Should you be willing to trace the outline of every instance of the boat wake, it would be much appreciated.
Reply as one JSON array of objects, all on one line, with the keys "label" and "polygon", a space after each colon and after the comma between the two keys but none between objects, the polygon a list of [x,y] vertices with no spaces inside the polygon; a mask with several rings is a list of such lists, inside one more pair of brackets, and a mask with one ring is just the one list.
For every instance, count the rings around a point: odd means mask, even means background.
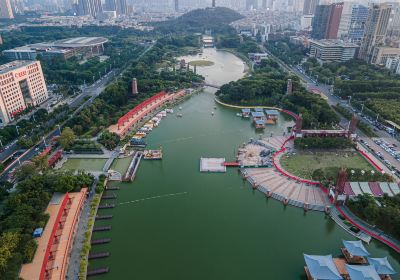
[{"label": "boat wake", "polygon": [[179,142],[193,139],[198,138],[205,137],[216,136],[226,134],[230,134],[245,131],[242,129],[237,129],[233,130],[229,130],[221,131],[210,133],[199,134],[194,136],[184,137],[167,140],[159,142],[159,144],[163,144]]},{"label": "boat wake", "polygon": [[174,193],[162,195],[150,197],[136,200],[124,202],[119,203],[119,205],[128,204],[136,203],[148,200],[163,198],[187,194],[187,192],[182,192],[178,193]]}]

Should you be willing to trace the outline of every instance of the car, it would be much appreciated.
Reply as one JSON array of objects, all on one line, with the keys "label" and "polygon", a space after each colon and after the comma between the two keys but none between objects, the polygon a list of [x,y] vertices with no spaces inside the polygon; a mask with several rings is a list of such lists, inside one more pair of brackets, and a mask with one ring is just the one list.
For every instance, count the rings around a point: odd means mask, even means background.
[{"label": "car", "polygon": [[36,152],[40,150],[39,146],[38,148],[37,146],[35,149]]}]

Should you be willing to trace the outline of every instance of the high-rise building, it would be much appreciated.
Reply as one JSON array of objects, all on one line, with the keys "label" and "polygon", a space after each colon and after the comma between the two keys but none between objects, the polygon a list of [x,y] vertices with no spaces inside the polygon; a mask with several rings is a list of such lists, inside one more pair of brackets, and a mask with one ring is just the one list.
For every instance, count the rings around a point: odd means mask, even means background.
[{"label": "high-rise building", "polygon": [[94,17],[95,19],[102,11],[102,9],[101,0],[79,0],[78,3],[78,14],[81,15],[90,15]]},{"label": "high-rise building", "polygon": [[312,24],[312,30],[311,37],[314,39],[337,39],[338,32],[341,15],[343,7],[343,3],[337,3],[329,5],[318,5],[316,9]]},{"label": "high-rise building", "polygon": [[257,9],[258,7],[258,1],[256,0],[246,0],[246,10]]},{"label": "high-rise building", "polygon": [[39,105],[48,99],[48,94],[40,62],[38,61],[14,61],[0,66],[0,125],[4,125],[13,120],[15,115],[30,106],[35,106]]},{"label": "high-rise building", "polygon": [[368,8],[365,6],[356,4],[352,6],[352,12],[350,22],[350,24],[347,37],[350,42],[357,43],[361,43],[363,36],[368,15]]},{"label": "high-rise building", "polygon": [[381,4],[370,4],[368,12],[368,16],[366,21],[364,33],[358,57],[368,62],[371,62],[374,49],[377,46],[383,46],[385,37],[392,9],[392,5],[388,3]]},{"label": "high-rise building", "polygon": [[318,7],[319,1],[320,0],[304,0],[303,13],[305,15],[313,15],[315,12],[317,5]]},{"label": "high-rise building", "polygon": [[0,19],[13,19],[14,17],[14,16],[10,0],[0,0]]},{"label": "high-rise building", "polygon": [[391,20],[388,27],[387,34],[389,36],[395,36],[399,37],[400,35],[400,6],[396,6],[398,7],[393,8],[391,18]]},{"label": "high-rise building", "polygon": [[179,10],[179,0],[174,0],[174,8],[175,12],[178,12]]}]

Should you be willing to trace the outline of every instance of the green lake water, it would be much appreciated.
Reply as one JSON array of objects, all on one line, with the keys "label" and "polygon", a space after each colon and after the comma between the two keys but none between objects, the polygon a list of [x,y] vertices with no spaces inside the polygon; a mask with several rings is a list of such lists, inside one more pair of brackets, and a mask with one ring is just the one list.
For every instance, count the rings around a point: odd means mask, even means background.
[{"label": "green lake water", "polygon": [[[162,161],[141,161],[134,183],[114,183],[122,188],[117,192],[116,208],[98,211],[100,215],[112,214],[114,219],[96,222],[96,226],[111,225],[112,231],[94,234],[92,238],[113,238],[110,244],[92,246],[92,252],[108,251],[112,254],[108,258],[90,261],[89,270],[106,266],[110,268],[110,273],[95,277],[98,279],[190,280],[253,279],[301,279],[305,277],[303,253],[340,255],[341,239],[354,239],[322,213],[304,211],[290,206],[286,207],[280,202],[265,197],[262,193],[252,190],[248,183],[242,180],[236,169],[229,169],[225,174],[199,173],[199,157],[224,157],[228,160],[233,160],[238,146],[252,138],[259,138],[249,121],[235,116],[238,111],[215,105],[213,90],[206,90],[181,104],[183,117],[178,119],[175,115],[179,110],[175,108],[175,114],[169,116],[145,139],[151,148],[163,147],[164,157]],[[222,71],[220,84],[230,81],[222,69],[238,69],[231,79],[235,80],[243,74],[243,65],[239,59],[228,53],[209,50],[207,57],[217,63],[208,72],[217,81],[215,75]],[[380,243],[373,241],[367,247],[374,257],[387,256],[396,270],[400,271],[399,255]],[[263,135],[277,134],[281,135],[289,123],[281,116],[276,126],[268,126]],[[124,167],[123,163],[117,162],[113,166]],[[223,63],[225,68],[218,68]]]}]

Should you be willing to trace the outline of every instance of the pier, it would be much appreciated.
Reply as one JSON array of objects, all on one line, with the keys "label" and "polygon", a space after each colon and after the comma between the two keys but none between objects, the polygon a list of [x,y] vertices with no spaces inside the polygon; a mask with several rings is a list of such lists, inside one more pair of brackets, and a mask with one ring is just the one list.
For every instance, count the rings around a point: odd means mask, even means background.
[{"label": "pier", "polygon": [[125,182],[129,182],[133,181],[138,167],[141,159],[143,155],[143,153],[139,151],[138,151],[133,155],[132,160],[123,178],[124,183]]},{"label": "pier", "polygon": [[240,167],[240,163],[238,162],[224,162],[223,165],[227,167]]},{"label": "pier", "polygon": [[103,168],[103,172],[107,172],[110,168],[114,160],[118,157],[119,153],[120,152],[114,151],[113,151],[110,158],[108,159]]},{"label": "pier", "polygon": [[99,215],[95,217],[95,220],[103,220],[112,219],[113,215],[103,215],[101,216]]},{"label": "pier", "polygon": [[111,242],[111,238],[106,238],[102,239],[99,239],[91,240],[91,245],[96,245],[109,243]]},{"label": "pier", "polygon": [[120,190],[120,187],[115,186],[115,187],[108,186],[107,185],[106,190]]},{"label": "pier", "polygon": [[104,195],[100,198],[103,199],[116,199],[117,197],[117,195],[113,194],[111,195]]},{"label": "pier", "polygon": [[115,208],[115,204],[106,204],[104,205],[100,205],[99,204],[98,209],[106,209]]},{"label": "pier", "polygon": [[226,166],[224,165],[225,161],[225,158],[200,158],[200,172],[226,172]]},{"label": "pier", "polygon": [[93,228],[93,230],[91,231],[96,232],[109,231],[111,230],[111,226],[105,226],[103,227],[99,227]]},{"label": "pier", "polygon": [[105,258],[110,256],[110,253],[108,252],[101,252],[97,253],[89,254],[88,259],[90,260],[92,259]]},{"label": "pier", "polygon": [[107,267],[103,268],[100,268],[88,271],[87,273],[87,277],[93,276],[101,274],[104,274],[109,272],[109,268]]}]

